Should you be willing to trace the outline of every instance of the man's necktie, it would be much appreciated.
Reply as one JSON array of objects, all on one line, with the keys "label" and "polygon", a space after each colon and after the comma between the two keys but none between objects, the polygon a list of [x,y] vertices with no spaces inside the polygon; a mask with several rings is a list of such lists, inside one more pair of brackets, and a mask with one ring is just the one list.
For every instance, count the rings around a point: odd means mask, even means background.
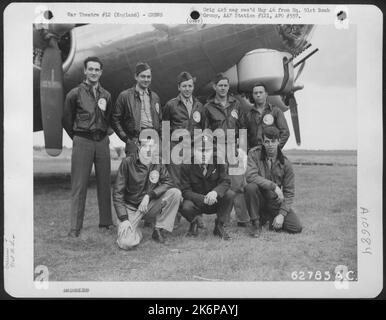
[{"label": "man's necktie", "polygon": [[271,171],[272,165],[272,160],[270,157],[268,160],[268,166]]},{"label": "man's necktie", "polygon": [[93,88],[93,93],[96,100],[97,98],[97,91],[95,85]]},{"label": "man's necktie", "polygon": [[203,172],[202,170],[204,177],[206,175],[207,171],[207,166],[206,165],[202,165],[202,166]]},{"label": "man's necktie", "polygon": [[189,116],[190,117],[192,109],[192,105],[189,99],[185,99],[185,105],[187,109]]}]

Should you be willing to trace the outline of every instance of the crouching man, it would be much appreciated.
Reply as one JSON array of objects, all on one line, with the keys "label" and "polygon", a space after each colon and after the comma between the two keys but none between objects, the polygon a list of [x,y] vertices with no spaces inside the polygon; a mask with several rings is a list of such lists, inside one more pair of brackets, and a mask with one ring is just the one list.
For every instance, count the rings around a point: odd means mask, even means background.
[{"label": "crouching man", "polygon": [[172,232],[176,215],[181,201],[181,191],[173,187],[173,183],[164,165],[155,163],[154,159],[159,159],[158,152],[158,145],[151,139],[145,140],[140,140],[139,151],[129,156],[123,160],[119,168],[113,191],[113,200],[115,209],[118,217],[121,222],[118,229],[118,238],[117,242],[120,248],[125,249],[129,249],[139,244],[142,238],[142,234],[138,226],[142,218],[148,220],[154,221],[155,225],[152,237],[156,242],[165,243],[166,231]]},{"label": "crouching man", "polygon": [[213,232],[213,234],[225,240],[231,239],[225,228],[224,224],[232,209],[235,193],[230,188],[230,179],[227,173],[226,165],[216,163],[216,157],[213,157],[213,138],[209,135],[204,135],[195,140],[194,155],[194,164],[190,165],[186,164],[181,167],[181,186],[184,200],[180,212],[190,223],[190,228],[187,236],[198,236],[198,217],[202,214],[216,214],[215,226]]},{"label": "crouching man", "polygon": [[263,145],[261,149],[257,148],[251,149],[248,156],[248,161],[246,175],[247,185],[245,188],[245,193],[246,201],[252,224],[252,237],[259,237],[262,229],[262,225],[268,220],[270,224],[270,229],[279,230],[283,230],[292,233],[299,233],[302,229],[299,219],[291,207],[293,202],[295,189],[294,182],[294,173],[290,161],[284,156],[279,147],[280,141],[280,132],[276,127],[270,126],[263,129]]}]

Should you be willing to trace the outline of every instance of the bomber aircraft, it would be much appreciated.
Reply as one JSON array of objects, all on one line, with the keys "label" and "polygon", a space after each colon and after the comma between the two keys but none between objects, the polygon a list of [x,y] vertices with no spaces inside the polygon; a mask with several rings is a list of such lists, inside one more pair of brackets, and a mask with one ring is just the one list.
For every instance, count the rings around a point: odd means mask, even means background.
[{"label": "bomber aircraft", "polygon": [[187,71],[196,76],[195,95],[202,99],[210,93],[210,82],[217,73],[222,73],[230,79],[231,91],[246,104],[250,103],[244,98],[258,80],[264,82],[268,88],[269,100],[284,111],[290,110],[296,141],[300,145],[300,133],[296,99],[294,93],[298,90],[303,89],[303,85],[295,84],[305,65],[305,61],[319,49],[312,50],[310,41],[315,25],[225,24],[190,24],[176,25],[154,24],[145,25],[119,24],[88,24],[84,25],[64,24],[35,24],[33,31],[33,80],[34,131],[44,130],[45,146],[47,153],[53,157],[61,153],[63,128],[61,122],[65,94],[80,83],[83,77],[83,60],[89,56],[98,56],[104,63],[102,84],[112,95],[113,102],[120,92],[134,84],[134,73],[136,62],[143,61],[149,63],[152,68],[152,87],[159,95],[163,103],[175,96],[177,91],[176,78],[181,71]]}]

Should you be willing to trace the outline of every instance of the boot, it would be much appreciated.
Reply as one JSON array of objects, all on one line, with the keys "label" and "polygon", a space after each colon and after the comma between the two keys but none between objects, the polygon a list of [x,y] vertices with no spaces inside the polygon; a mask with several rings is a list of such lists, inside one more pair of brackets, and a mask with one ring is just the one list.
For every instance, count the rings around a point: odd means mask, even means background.
[{"label": "boot", "polygon": [[240,227],[246,228],[248,226],[248,222],[237,222],[237,226]]},{"label": "boot", "polygon": [[229,240],[231,239],[230,235],[226,232],[224,225],[224,223],[219,221],[217,218],[215,221],[215,226],[213,232],[214,235],[218,236],[224,240]]},{"label": "boot", "polygon": [[72,238],[76,238],[79,237],[80,233],[80,230],[72,230],[68,233],[68,237]]},{"label": "boot", "polygon": [[251,226],[251,231],[250,235],[255,238],[259,238],[261,234],[262,230],[262,226],[260,224],[257,219],[255,220],[251,220],[252,228]]},{"label": "boot", "polygon": [[174,228],[176,228],[180,225],[181,221],[181,217],[182,217],[180,212],[177,212],[177,213],[174,223]]},{"label": "boot", "polygon": [[154,228],[153,234],[152,235],[152,239],[156,241],[157,242],[161,243],[165,243],[165,241],[164,237],[161,232],[161,229],[157,228]]},{"label": "boot", "polygon": [[190,236],[194,237],[198,236],[198,227],[199,229],[198,220],[198,216],[196,216],[192,221],[190,224],[190,227],[188,232],[186,236]]},{"label": "boot", "polygon": [[198,228],[203,229],[205,229],[205,227],[206,229],[205,224],[203,220],[203,216],[202,215],[198,215],[200,216],[197,216],[197,222]]}]

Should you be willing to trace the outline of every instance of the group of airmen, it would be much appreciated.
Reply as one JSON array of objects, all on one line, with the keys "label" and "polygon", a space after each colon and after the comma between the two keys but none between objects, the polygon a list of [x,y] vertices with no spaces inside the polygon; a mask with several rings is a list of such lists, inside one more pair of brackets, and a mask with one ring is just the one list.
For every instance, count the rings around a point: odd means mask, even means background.
[{"label": "group of airmen", "polygon": [[[135,74],[136,85],[121,92],[114,104],[108,91],[103,88],[99,81],[103,71],[103,64],[98,57],[89,57],[84,62],[85,80],[66,95],[63,117],[63,127],[73,141],[71,164],[71,222],[70,237],[79,237],[83,225],[88,181],[94,163],[95,167],[99,213],[99,229],[117,231],[117,242],[120,248],[129,249],[138,245],[142,239],[141,222],[153,227],[152,239],[163,244],[172,234],[174,226],[183,216],[190,224],[187,236],[197,236],[205,226],[202,214],[216,214],[213,234],[225,240],[232,239],[226,227],[230,224],[231,212],[234,207],[239,227],[248,228],[250,236],[258,238],[264,225],[268,223],[271,230],[299,233],[303,228],[292,207],[294,196],[294,174],[291,163],[283,154],[282,149],[289,137],[289,130],[283,111],[267,102],[268,92],[264,83],[255,83],[250,96],[253,107],[247,108],[229,93],[229,79],[219,73],[213,81],[213,93],[204,106],[193,94],[196,79],[188,72],[181,72],[177,78],[178,95],[162,106],[158,94],[151,90],[152,70],[148,64],[141,62],[136,65]],[[162,135],[162,124],[165,120],[169,122],[171,132],[182,129],[192,137],[192,161],[188,163],[153,161],[160,150],[160,142],[140,133],[152,130]],[[233,165],[227,160],[218,162],[219,150],[214,147],[217,137],[212,133],[219,129],[226,131],[233,128],[237,137],[241,128],[247,131],[246,170],[240,174],[230,174]],[[125,144],[125,156],[118,170],[111,195],[111,164],[109,144],[109,129],[110,127]],[[118,228],[114,225],[112,217],[112,199],[119,222]],[[171,139],[170,150],[173,158],[174,149],[182,140]],[[227,140],[226,145],[240,152],[238,138],[234,144]],[[202,130],[200,135],[195,135],[198,129]]]}]

